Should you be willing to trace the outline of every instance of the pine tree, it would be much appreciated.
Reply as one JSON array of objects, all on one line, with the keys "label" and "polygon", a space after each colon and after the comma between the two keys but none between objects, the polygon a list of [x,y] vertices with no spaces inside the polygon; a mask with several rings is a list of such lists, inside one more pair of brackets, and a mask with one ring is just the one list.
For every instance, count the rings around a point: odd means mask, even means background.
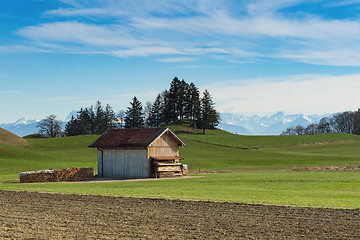
[{"label": "pine tree", "polygon": [[130,103],[130,107],[128,107],[125,114],[126,114],[125,119],[125,128],[143,128],[144,126],[143,111],[142,113],[143,108],[142,107],[142,103],[134,96],[133,100]]},{"label": "pine tree", "polygon": [[173,105],[171,100],[170,97],[170,93],[168,90],[164,90],[161,95],[163,103],[162,120],[162,121],[165,125],[171,122],[173,122],[174,116],[173,118],[174,114],[173,109],[172,105]]},{"label": "pine tree", "polygon": [[116,118],[115,114],[113,110],[108,103],[105,108],[103,108],[100,101],[96,101],[95,110],[93,106],[89,108],[84,108],[86,109],[81,108],[76,117],[76,118],[72,117],[72,118],[67,124],[65,128],[65,132],[67,136],[83,135],[92,134],[101,134],[110,128],[116,128]]},{"label": "pine tree", "polygon": [[165,108],[163,99],[162,94],[158,94],[152,106],[149,116],[148,121],[148,125],[151,127],[159,127],[163,125],[164,125],[165,121],[164,120],[164,112]]},{"label": "pine tree", "polygon": [[71,120],[68,121],[65,127],[65,134],[68,136],[74,136],[79,135],[81,134],[79,130],[78,131],[78,126],[79,126],[77,118],[74,118],[74,116],[72,116]]},{"label": "pine tree", "polygon": [[220,118],[219,120],[219,115],[214,107],[214,102],[213,104],[212,98],[208,90],[204,90],[203,96],[201,100],[200,119],[198,119],[198,122],[197,127],[202,129],[203,130],[203,134],[205,134],[205,129],[211,129],[216,128],[214,127],[218,125]]},{"label": "pine tree", "polygon": [[198,89],[193,82],[191,82],[188,88],[187,97],[186,95],[185,110],[187,119],[190,121],[190,126],[194,127],[196,122],[200,117],[200,94]]},{"label": "pine tree", "polygon": [[168,116],[171,120],[171,122],[174,122],[179,119],[178,118],[180,114],[180,108],[181,102],[180,98],[181,86],[181,81],[176,77],[174,77],[174,78],[170,84],[170,86],[168,98]]}]

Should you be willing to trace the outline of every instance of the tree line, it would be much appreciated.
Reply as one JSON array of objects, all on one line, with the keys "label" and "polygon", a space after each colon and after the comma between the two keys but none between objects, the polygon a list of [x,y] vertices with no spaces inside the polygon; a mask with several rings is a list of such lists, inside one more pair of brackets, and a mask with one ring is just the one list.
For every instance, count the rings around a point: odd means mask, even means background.
[{"label": "tree line", "polygon": [[317,124],[312,123],[305,127],[298,125],[294,127],[287,128],[286,130],[281,133],[281,135],[313,135],[322,133],[339,132],[360,135],[360,109],[354,112],[350,111],[335,114],[330,117],[325,117],[320,120]]},{"label": "tree line", "polygon": [[[144,107],[135,95],[126,110],[121,110],[117,114],[109,104],[103,106],[99,100],[93,107],[81,108],[77,115],[72,117],[66,124],[64,133],[59,132],[60,127],[49,130],[53,126],[61,122],[56,120],[56,116],[52,115],[43,120],[38,124],[39,132],[49,137],[69,136],[93,134],[101,134],[111,128],[141,128],[148,127],[152,128],[161,127],[179,120],[188,120],[191,127],[202,129],[203,133],[208,129],[214,129],[218,124],[220,119],[211,95],[206,89],[201,96],[199,90],[192,81],[189,85],[185,80],[175,77],[170,84],[170,88],[159,93],[153,102],[147,102]],[[54,131],[59,134],[46,134]]]}]

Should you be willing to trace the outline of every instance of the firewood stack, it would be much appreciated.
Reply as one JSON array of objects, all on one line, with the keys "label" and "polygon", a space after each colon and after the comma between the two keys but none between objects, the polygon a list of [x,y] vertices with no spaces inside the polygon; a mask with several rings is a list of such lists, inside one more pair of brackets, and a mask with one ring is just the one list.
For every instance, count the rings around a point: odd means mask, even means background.
[{"label": "firewood stack", "polygon": [[43,182],[48,182],[71,181],[75,181],[92,180],[94,177],[94,172],[92,167],[88,167],[90,168],[71,168],[52,170],[53,169],[47,170],[42,170],[38,171],[26,172],[19,173],[20,181],[20,183]]}]

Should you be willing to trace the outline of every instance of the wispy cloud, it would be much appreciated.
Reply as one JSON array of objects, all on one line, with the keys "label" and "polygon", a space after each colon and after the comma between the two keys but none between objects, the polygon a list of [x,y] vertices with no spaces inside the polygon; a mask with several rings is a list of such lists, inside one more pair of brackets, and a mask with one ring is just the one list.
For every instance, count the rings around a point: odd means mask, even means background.
[{"label": "wispy cloud", "polygon": [[196,60],[194,58],[186,57],[168,57],[170,58],[167,58],[155,59],[160,62],[178,63],[179,62],[188,62]]},{"label": "wispy cloud", "polygon": [[4,46],[0,46],[0,54],[9,53],[20,53],[37,52],[50,52],[46,49],[42,48],[38,46],[20,45],[2,45]]},{"label": "wispy cloud", "polygon": [[23,92],[16,90],[10,90],[12,91],[7,91],[1,92],[4,94],[19,94]]},{"label": "wispy cloud", "polygon": [[[233,0],[215,1],[172,1],[160,0],[108,1],[62,0],[71,7],[48,10],[44,16],[56,16],[56,21],[25,27],[16,31],[20,36],[33,41],[33,47],[37,48],[41,44],[51,44],[62,45],[62,49],[74,52],[95,52],[113,55],[119,57],[151,57],[155,55],[167,55],[156,61],[170,62],[193,58],[199,55],[213,57],[220,55],[228,56],[228,61],[253,61],[253,57],[286,59],[296,62],[331,65],[349,65],[360,66],[360,60],[354,56],[354,49],[360,49],[360,23],[357,18],[341,19],[324,18],[313,13],[301,14],[297,11],[284,14],[281,10],[301,4],[313,4],[303,0],[279,0],[269,1],[263,0],[238,2]],[[354,0],[339,1],[339,4],[346,5],[360,4]],[[59,21],[64,17],[67,21]],[[180,54],[184,55],[180,58],[176,56]],[[50,46],[47,50],[51,51]]]},{"label": "wispy cloud", "polygon": [[181,52],[175,48],[169,47],[153,46],[155,47],[145,47],[137,48],[122,50],[116,50],[111,52],[112,55],[119,57],[133,57],[142,56],[157,55],[182,54],[182,52]]}]

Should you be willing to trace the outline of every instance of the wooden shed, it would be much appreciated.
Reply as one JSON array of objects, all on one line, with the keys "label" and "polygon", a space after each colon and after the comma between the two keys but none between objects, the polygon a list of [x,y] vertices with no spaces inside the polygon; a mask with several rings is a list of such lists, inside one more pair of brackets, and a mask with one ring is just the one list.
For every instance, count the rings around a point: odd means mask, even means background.
[{"label": "wooden shed", "polygon": [[179,153],[179,147],[187,145],[168,128],[143,128],[141,129],[109,129],[90,145],[89,147],[98,149],[98,174],[100,177],[117,179],[126,178],[141,178],[156,177],[181,176],[182,172]]}]

